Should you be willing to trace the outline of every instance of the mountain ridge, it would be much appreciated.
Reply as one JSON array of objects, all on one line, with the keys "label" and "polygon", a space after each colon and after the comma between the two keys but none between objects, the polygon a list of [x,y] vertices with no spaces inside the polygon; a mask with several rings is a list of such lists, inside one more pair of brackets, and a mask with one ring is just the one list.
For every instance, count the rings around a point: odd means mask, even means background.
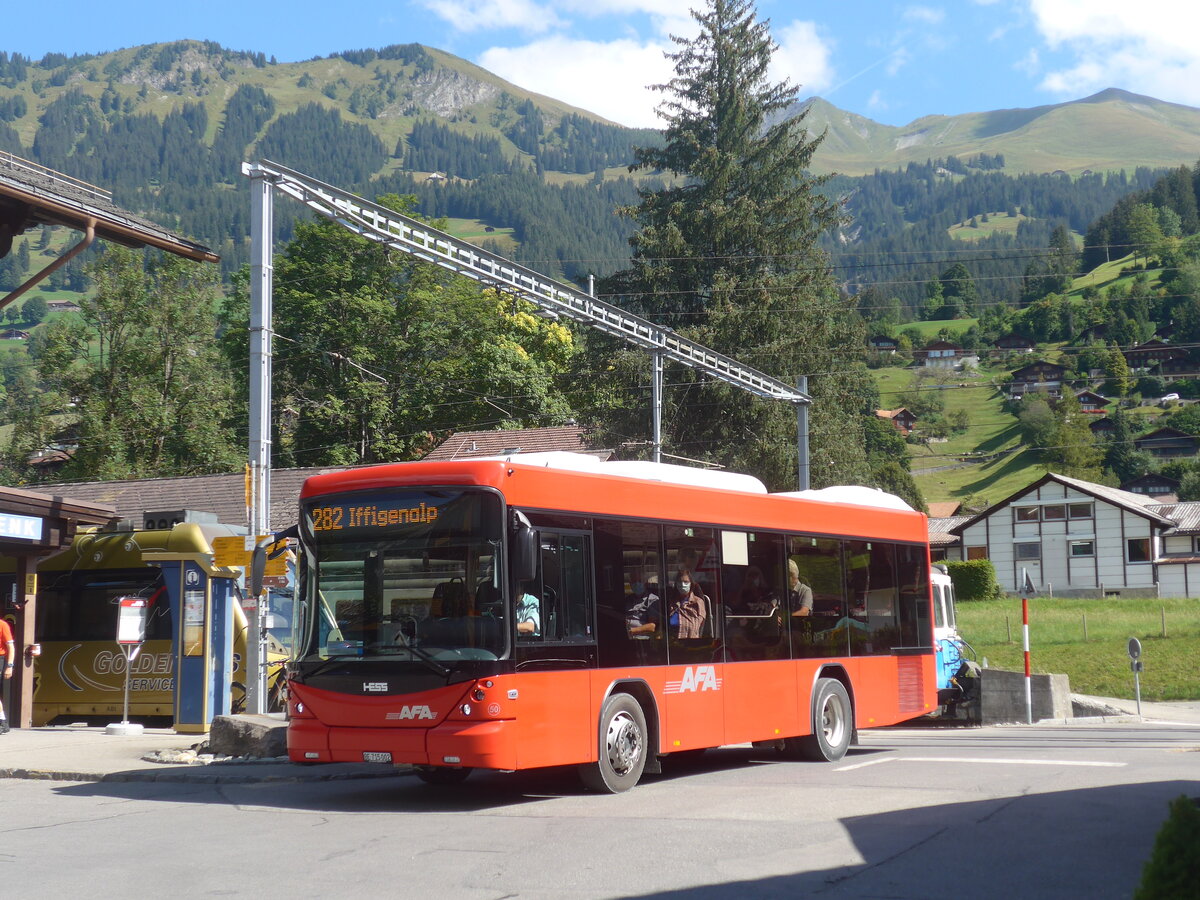
[{"label": "mountain ridge", "polygon": [[1005,173],[1047,173],[1061,171],[1074,176],[1089,171],[1131,170],[1139,166],[1156,168],[1190,164],[1200,158],[1200,110],[1115,88],[1108,88],[1084,98],[1036,107],[1003,109],[951,115],[928,114],[901,126],[890,126],[841,109],[819,97],[809,97],[793,106],[795,112],[806,111],[809,131],[827,134],[814,159],[814,171],[862,176],[878,169],[897,169],[909,164],[953,156],[965,159],[982,154],[1002,154]]}]

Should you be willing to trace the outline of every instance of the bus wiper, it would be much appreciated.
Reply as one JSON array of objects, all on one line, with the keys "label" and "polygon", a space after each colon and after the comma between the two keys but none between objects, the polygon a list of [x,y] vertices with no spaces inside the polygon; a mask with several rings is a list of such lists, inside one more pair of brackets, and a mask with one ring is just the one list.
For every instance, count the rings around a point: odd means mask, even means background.
[{"label": "bus wiper", "polygon": [[301,676],[306,679],[320,674],[349,659],[357,659],[358,657],[346,655],[336,655],[324,660],[314,668],[309,671],[300,671]]},{"label": "bus wiper", "polygon": [[410,644],[406,647],[412,655],[423,662],[432,670],[439,674],[443,677],[448,678],[452,671],[450,667],[446,666],[435,659],[430,653]]}]

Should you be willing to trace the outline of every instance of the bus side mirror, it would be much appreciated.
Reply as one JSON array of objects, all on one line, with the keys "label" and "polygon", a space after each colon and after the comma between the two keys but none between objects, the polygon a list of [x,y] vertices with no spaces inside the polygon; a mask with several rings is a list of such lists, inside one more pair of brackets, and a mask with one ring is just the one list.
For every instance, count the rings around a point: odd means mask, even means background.
[{"label": "bus side mirror", "polygon": [[540,533],[534,529],[525,517],[519,513],[515,513],[512,546],[514,575],[517,581],[525,581],[535,579],[537,575],[540,543]]},{"label": "bus side mirror", "polygon": [[[265,537],[258,541],[252,552],[250,563],[247,572],[248,585],[251,596],[256,597],[262,593],[264,585],[264,577],[266,564],[269,558],[274,559],[286,551],[286,539],[298,537],[298,526],[294,525],[282,531]],[[272,546],[277,546],[276,552],[268,556],[268,552]]]},{"label": "bus side mirror", "polygon": [[264,585],[264,575],[267,558],[268,541],[264,540],[257,543],[252,552],[250,563],[247,573],[249,585],[249,592],[251,597],[258,597],[262,593]]}]

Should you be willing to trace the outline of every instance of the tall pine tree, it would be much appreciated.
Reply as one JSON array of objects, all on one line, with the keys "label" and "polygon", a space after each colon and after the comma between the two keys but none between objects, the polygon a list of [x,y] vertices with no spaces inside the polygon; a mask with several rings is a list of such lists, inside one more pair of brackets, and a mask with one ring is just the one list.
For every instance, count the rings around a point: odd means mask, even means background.
[{"label": "tall pine tree", "polygon": [[[657,112],[667,122],[663,145],[637,149],[633,169],[670,173],[668,186],[640,191],[640,204],[626,212],[640,225],[632,240],[633,266],[611,279],[607,287],[622,304],[784,381],[808,374],[812,396],[811,454],[813,486],[869,479],[861,428],[862,414],[874,406],[873,390],[860,359],[865,340],[862,321],[838,291],[817,238],[842,218],[839,207],[818,193],[819,180],[806,171],[821,138],[808,135],[802,115],[785,118],[798,93],[793,85],[768,81],[768,67],[777,47],[750,0],[710,0],[694,14],[700,33],[693,39],[674,37],[674,78],[657,88],[665,97]],[[662,420],[665,451],[755,473],[776,488],[795,487],[795,416],[791,406],[754,400],[726,384],[710,384],[693,370],[670,370]],[[643,404],[615,403],[603,417],[613,434],[646,434],[648,415]]]}]

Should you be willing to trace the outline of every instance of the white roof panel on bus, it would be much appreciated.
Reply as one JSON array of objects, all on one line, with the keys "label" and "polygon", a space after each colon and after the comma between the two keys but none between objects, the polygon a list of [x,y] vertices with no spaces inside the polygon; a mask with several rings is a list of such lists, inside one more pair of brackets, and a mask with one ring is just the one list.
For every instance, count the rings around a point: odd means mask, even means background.
[{"label": "white roof panel on bus", "polygon": [[872,487],[853,485],[845,485],[805,491],[783,492],[772,496],[784,496],[824,502],[865,506],[904,511],[914,511],[912,507],[900,497]]},{"label": "white roof panel on bus", "polygon": [[763,494],[768,493],[765,485],[753,476],[720,470],[704,469],[645,461],[606,461],[590,455],[565,451],[518,453],[495,457],[474,457],[471,461],[488,458],[501,460],[512,463],[646,480]]}]

